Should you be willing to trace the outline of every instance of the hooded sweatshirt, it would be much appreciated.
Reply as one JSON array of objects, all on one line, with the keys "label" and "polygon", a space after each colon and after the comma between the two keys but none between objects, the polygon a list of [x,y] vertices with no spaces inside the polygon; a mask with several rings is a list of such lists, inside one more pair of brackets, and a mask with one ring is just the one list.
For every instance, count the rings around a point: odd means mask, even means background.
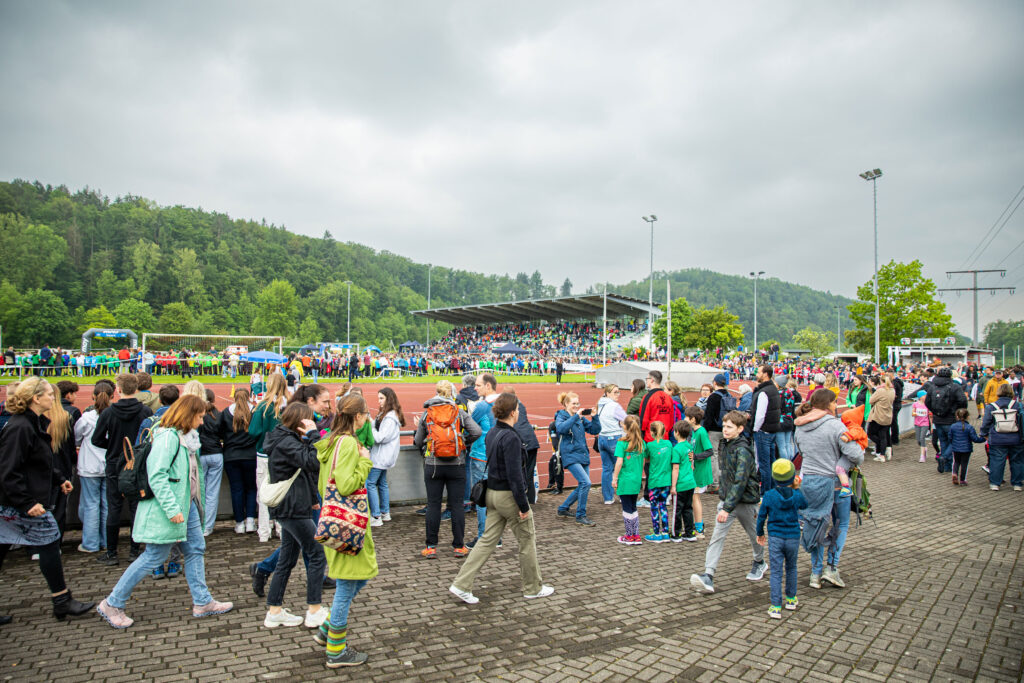
[{"label": "hooded sweatshirt", "polygon": [[94,431],[90,440],[92,445],[97,448],[106,450],[106,475],[117,476],[118,466],[124,450],[124,439],[128,438],[134,444],[143,420],[152,415],[152,410],[133,397],[119,399],[100,414]]},{"label": "hooded sweatshirt", "polygon": [[801,492],[788,486],[771,488],[763,497],[758,514],[756,526],[757,536],[765,536],[765,523],[767,519],[768,534],[774,537],[795,539],[800,537],[800,529],[798,517],[798,510],[808,507],[807,501]]},{"label": "hooded sweatshirt", "polygon": [[797,449],[802,455],[801,476],[814,475],[836,477],[836,465],[843,465],[845,469],[863,462],[864,452],[856,441],[844,441],[840,438],[848,431],[840,420],[822,410],[815,409],[806,414],[796,418],[795,440]]},{"label": "hooded sweatshirt", "polygon": [[601,428],[600,436],[606,438],[613,438],[617,439],[622,437],[624,433],[620,423],[626,418],[626,412],[617,401],[607,396],[603,396],[598,403],[598,416]]}]

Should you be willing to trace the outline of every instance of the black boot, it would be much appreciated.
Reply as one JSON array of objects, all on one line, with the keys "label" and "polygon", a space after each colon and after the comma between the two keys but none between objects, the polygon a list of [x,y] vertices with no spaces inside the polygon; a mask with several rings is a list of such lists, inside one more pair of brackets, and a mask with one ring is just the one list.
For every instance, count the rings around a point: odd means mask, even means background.
[{"label": "black boot", "polygon": [[108,551],[100,555],[96,559],[97,563],[107,566],[117,566],[119,563],[118,555],[116,551],[112,552],[108,550]]},{"label": "black boot", "polygon": [[258,569],[257,563],[252,563],[249,568],[250,573],[252,580],[252,589],[256,596],[261,598],[265,597],[265,585],[269,574],[266,573]]},{"label": "black boot", "polygon": [[53,607],[53,614],[57,620],[62,621],[68,616],[80,616],[92,610],[95,606],[94,602],[83,603],[74,599],[69,591],[52,597]]},{"label": "black boot", "polygon": [[13,617],[9,616],[0,616],[0,625],[5,625],[11,623]]}]

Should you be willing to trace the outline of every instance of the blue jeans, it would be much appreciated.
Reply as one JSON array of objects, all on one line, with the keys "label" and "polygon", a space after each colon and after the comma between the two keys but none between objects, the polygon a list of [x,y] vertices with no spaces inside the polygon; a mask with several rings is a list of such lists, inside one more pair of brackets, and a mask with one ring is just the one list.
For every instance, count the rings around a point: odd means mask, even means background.
[{"label": "blue jeans", "polygon": [[775,434],[775,439],[776,451],[779,458],[783,458],[792,461],[795,456],[795,451],[794,432],[788,432],[780,431]]},{"label": "blue jeans", "polygon": [[797,562],[799,543],[799,538],[783,538],[770,535],[768,539],[770,570],[770,605],[777,606],[782,606],[782,591],[783,569],[785,569],[785,597],[790,598],[796,597],[798,577],[797,572]]},{"label": "blue jeans", "polygon": [[367,479],[366,485],[371,516],[378,517],[390,512],[389,497],[389,491],[387,477],[387,469],[372,468]]},{"label": "blue jeans", "polygon": [[989,480],[991,485],[1002,485],[1006,462],[1009,461],[1010,466],[1010,478],[1012,486],[1019,486],[1024,485],[1024,444],[1014,446],[990,446],[989,453]]},{"label": "blue jeans", "polygon": [[948,472],[952,471],[952,444],[950,436],[950,425],[939,424],[935,424],[934,428],[940,447],[939,472]]},{"label": "blue jeans", "polygon": [[[486,461],[477,460],[473,458],[467,458],[470,479],[466,480],[470,491],[474,484],[479,481],[487,478],[487,465]],[[477,524],[478,528],[476,538],[482,537],[486,522],[486,508],[476,507]]]},{"label": "blue jeans", "polygon": [[219,453],[215,454],[201,455],[199,459],[204,473],[205,483],[205,504],[204,509],[205,527],[204,531],[208,533],[213,530],[217,515],[219,504],[219,497],[224,466],[223,455]]},{"label": "blue jeans", "polygon": [[[834,528],[829,534],[829,543],[827,557],[828,565],[834,568],[839,564],[841,553],[844,546],[848,531],[851,512],[850,498],[839,498],[840,491],[835,489],[834,494],[832,513],[832,524]],[[821,575],[825,556],[825,548],[823,544],[815,552],[811,553],[812,573]]]},{"label": "blue jeans", "polygon": [[776,434],[762,431],[754,432],[754,441],[756,452],[756,457],[760,478],[760,488],[762,496],[768,490],[774,487],[774,481],[772,477],[771,466],[776,457],[775,444],[776,446]]},{"label": "blue jeans", "polygon": [[248,518],[257,518],[256,460],[233,460],[222,464],[228,475],[234,519],[237,524]]},{"label": "blue jeans", "polygon": [[604,502],[614,501],[614,490],[611,483],[614,472],[615,462],[615,451],[618,439],[614,437],[607,437],[601,436],[598,440],[598,447],[600,452],[602,464],[601,487],[602,495]]},{"label": "blue jeans", "polygon": [[330,610],[330,625],[333,630],[341,630],[346,626],[351,603],[359,591],[367,584],[368,580],[354,580],[336,579],[336,590]]},{"label": "blue jeans", "polygon": [[575,503],[577,504],[576,516],[577,520],[586,517],[586,509],[588,496],[591,485],[591,482],[587,468],[581,464],[572,464],[565,466],[565,469],[576,479],[578,483],[576,487],[562,504],[557,509],[562,512],[568,512],[570,507]]},{"label": "blue jeans", "polygon": [[105,528],[107,513],[106,486],[106,477],[101,475],[97,477],[85,476],[80,476],[80,497],[78,513],[83,525],[82,546],[89,551],[95,551],[106,547],[105,536]]},{"label": "blue jeans", "polygon": [[[187,522],[187,537],[180,545],[184,558],[186,578],[195,607],[205,605],[213,599],[206,585],[204,555],[206,546],[199,511],[194,502],[190,506]],[[145,543],[145,550],[125,571],[107,598],[107,603],[113,607],[123,609],[136,585],[150,574],[155,568],[163,566],[174,543],[161,544]]]}]

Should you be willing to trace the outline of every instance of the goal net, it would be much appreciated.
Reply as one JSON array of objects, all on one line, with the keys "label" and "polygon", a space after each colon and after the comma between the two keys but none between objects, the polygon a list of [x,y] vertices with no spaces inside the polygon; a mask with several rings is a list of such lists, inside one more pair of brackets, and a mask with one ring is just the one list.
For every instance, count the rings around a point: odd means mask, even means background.
[{"label": "goal net", "polygon": [[195,354],[209,354],[222,356],[237,352],[238,356],[259,351],[269,351],[283,355],[283,337],[271,336],[223,335],[166,334],[158,333],[143,333],[141,349],[144,356],[147,352],[157,354],[173,351],[179,352],[183,349]]}]

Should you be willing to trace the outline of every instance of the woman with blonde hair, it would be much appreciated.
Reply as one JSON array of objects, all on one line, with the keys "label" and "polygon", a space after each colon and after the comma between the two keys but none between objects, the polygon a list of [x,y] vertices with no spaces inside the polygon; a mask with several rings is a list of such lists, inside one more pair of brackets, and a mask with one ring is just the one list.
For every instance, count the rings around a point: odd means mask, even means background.
[{"label": "woman with blonde hair", "polygon": [[[55,403],[53,387],[41,377],[29,377],[8,393],[6,408],[12,415],[0,435],[0,567],[12,544],[36,546],[39,556],[39,566],[51,593],[54,616],[59,620],[84,614],[94,607],[94,603],[82,603],[73,598],[65,582],[60,550],[60,531],[56,520],[48,509],[54,506],[58,493],[69,494],[73,491],[72,483],[55,468],[48,427],[50,423],[44,415]],[[8,623],[11,617],[0,617],[0,623]]]},{"label": "woman with blonde hair", "polygon": [[[275,372],[268,375],[266,392],[263,398],[252,411],[248,427],[248,433],[256,439],[255,446],[256,455],[253,478],[256,494],[267,473],[267,455],[263,450],[264,438],[278,425],[281,412],[288,401],[287,385],[283,374]],[[268,542],[271,535],[271,527],[268,508],[260,502],[258,506],[258,522],[257,529],[260,542]],[[250,495],[246,489],[245,496]],[[231,476],[229,469],[229,481]]]},{"label": "woman with blonde hair", "polygon": [[594,522],[587,516],[587,502],[591,481],[589,475],[590,453],[586,439],[586,434],[599,434],[601,429],[600,420],[591,419],[592,409],[581,410],[579,396],[574,392],[564,392],[558,395],[558,400],[562,407],[555,415],[555,430],[561,437],[559,448],[563,466],[577,480],[577,486],[569,496],[558,506],[557,516],[565,518],[572,517],[571,507],[576,504],[575,522],[584,526],[596,526]]},{"label": "woman with blonde hair", "polygon": [[212,597],[206,584],[204,555],[206,546],[203,534],[204,496],[204,479],[198,459],[199,443],[197,428],[201,425],[207,409],[207,401],[192,395],[185,395],[175,402],[161,418],[160,426],[155,428],[152,446],[147,462],[148,480],[154,496],[140,500],[132,532],[133,541],[146,544],[145,550],[126,570],[107,598],[97,606],[97,612],[114,628],[125,629],[135,622],[125,614],[124,608],[135,586],[155,569],[163,566],[173,545],[180,543],[185,561],[185,574],[193,602],[192,615],[198,618],[224,613],[234,608],[231,602],[219,602]]}]

